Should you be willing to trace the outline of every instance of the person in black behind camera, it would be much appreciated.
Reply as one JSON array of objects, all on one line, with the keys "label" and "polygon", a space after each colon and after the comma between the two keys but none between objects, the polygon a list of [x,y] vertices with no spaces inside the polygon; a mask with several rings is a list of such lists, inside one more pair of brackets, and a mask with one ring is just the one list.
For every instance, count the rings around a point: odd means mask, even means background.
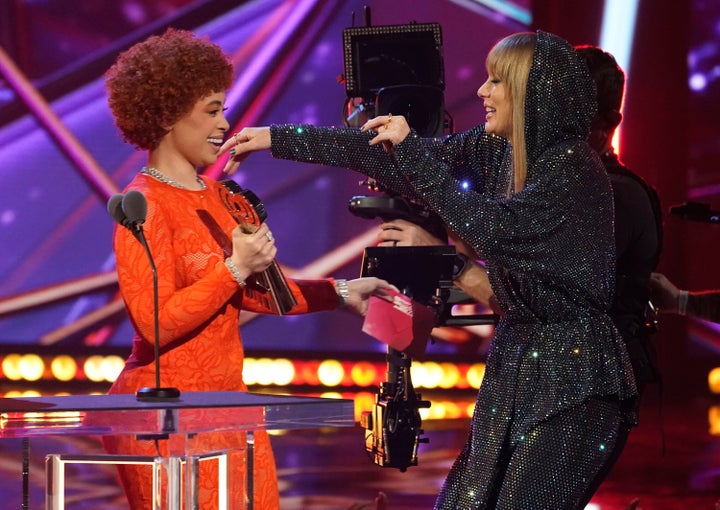
[{"label": "person in black behind camera", "polygon": [[622,120],[621,107],[625,78],[624,73],[612,55],[595,46],[576,46],[576,52],[585,62],[596,85],[598,112],[590,128],[589,143],[598,153],[611,181],[615,207],[616,271],[616,287],[610,314],[626,343],[640,395],[647,384],[662,382],[651,337],[654,330],[649,312],[650,291],[649,286],[650,275],[656,268],[661,254],[663,230],[660,200],[655,190],[640,177],[625,166],[614,152],[612,142],[616,129]]}]

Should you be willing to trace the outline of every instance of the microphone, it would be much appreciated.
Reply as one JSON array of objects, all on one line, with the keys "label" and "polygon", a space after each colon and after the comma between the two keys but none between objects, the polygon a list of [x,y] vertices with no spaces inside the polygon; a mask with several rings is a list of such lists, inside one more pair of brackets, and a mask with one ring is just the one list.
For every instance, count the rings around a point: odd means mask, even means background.
[{"label": "microphone", "polygon": [[111,196],[107,203],[107,209],[109,214],[115,221],[117,223],[123,226],[128,227],[127,217],[126,216],[122,209],[122,202],[124,195],[119,193]]},{"label": "microphone", "polygon": [[119,224],[129,229],[133,234],[137,238],[142,242],[139,237],[139,231],[135,226],[144,223],[147,211],[147,204],[144,196],[140,191],[131,190],[126,195],[120,194],[115,194],[111,196],[107,203],[107,210],[111,217]]},{"label": "microphone", "polygon": [[125,195],[117,194],[110,197],[107,204],[107,208],[110,215],[117,223],[129,229],[142,245],[147,254],[153,277],[154,329],[155,381],[155,388],[149,387],[140,388],[136,393],[136,399],[140,401],[166,401],[177,400],[181,392],[176,388],[160,386],[160,358],[158,282],[157,271],[142,226],[146,219],[147,213],[147,202],[145,197],[140,191],[130,190]]},{"label": "microphone", "polygon": [[131,190],[126,193],[121,202],[121,207],[129,225],[138,230],[142,230],[141,226],[145,221],[147,214],[147,202],[145,196],[139,191],[135,190]]},{"label": "microphone", "polygon": [[685,202],[681,205],[677,205],[670,207],[670,212],[672,215],[679,216],[681,219],[709,223],[720,223],[720,211],[710,210],[710,204],[694,202]]}]

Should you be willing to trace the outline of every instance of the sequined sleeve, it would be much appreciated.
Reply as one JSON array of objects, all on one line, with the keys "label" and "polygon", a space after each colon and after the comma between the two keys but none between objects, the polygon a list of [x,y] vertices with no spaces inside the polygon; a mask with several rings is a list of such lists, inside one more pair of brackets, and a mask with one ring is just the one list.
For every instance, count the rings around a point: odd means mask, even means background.
[{"label": "sequined sleeve", "polygon": [[607,281],[608,254],[613,254],[612,233],[612,199],[608,180],[597,163],[591,149],[582,142],[564,142],[548,150],[533,166],[525,189],[509,198],[499,198],[464,187],[462,182],[454,177],[443,162],[429,156],[418,141],[410,139],[399,145],[397,153],[399,166],[406,178],[407,187],[426,201],[460,237],[472,245],[486,261],[503,267],[519,269],[574,286]]},{"label": "sequined sleeve", "polygon": [[[422,202],[424,197],[413,194],[399,168],[395,152],[388,153],[379,145],[369,147],[369,142],[377,133],[365,132],[350,128],[326,128],[307,125],[275,125],[271,127],[272,153],[276,158],[349,168],[379,181],[391,190],[402,193],[405,197]],[[425,139],[415,136],[422,152],[432,159],[443,162],[451,175],[470,182],[474,189],[484,188],[486,179],[494,179],[495,171],[500,167],[507,143],[501,138],[485,133],[482,125],[472,130],[439,139]]]}]

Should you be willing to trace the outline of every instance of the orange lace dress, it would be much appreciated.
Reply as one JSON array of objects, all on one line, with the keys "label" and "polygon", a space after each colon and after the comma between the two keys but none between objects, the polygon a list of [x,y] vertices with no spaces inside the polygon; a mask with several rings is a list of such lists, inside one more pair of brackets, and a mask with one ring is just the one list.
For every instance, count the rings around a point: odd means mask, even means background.
[{"label": "orange lace dress", "polygon": [[[230,245],[230,233],[237,224],[220,199],[221,185],[205,176],[206,190],[194,191],[177,188],[141,173],[136,176],[125,190],[136,189],[144,194],[148,203],[147,217],[143,230],[156,267],[158,281],[161,387],[174,387],[183,392],[198,391],[247,390],[242,378],[244,353],[239,328],[240,309],[261,313],[271,313],[270,307],[258,295],[240,288],[224,264]],[[114,245],[120,289],[135,331],[132,350],[123,370],[111,388],[109,393],[134,393],[141,387],[155,387],[153,288],[152,270],[145,249],[127,228],[118,227],[115,232]],[[280,507],[274,459],[267,433],[255,432],[254,508],[266,510]],[[332,280],[290,281],[291,289],[298,303],[289,313],[296,314],[336,309],[338,301]],[[152,504],[152,472],[147,465],[120,465],[120,479],[132,509],[150,509]],[[137,440],[134,436],[124,435],[103,438],[104,448],[110,453],[156,456],[158,452],[154,441]],[[218,497],[217,467],[204,460],[200,465],[200,509],[216,508]],[[195,441],[204,441],[206,450],[220,450],[231,442],[244,442],[244,433],[229,439],[226,433],[213,433]],[[244,477],[244,459],[230,457],[232,476]],[[161,454],[167,455],[167,443],[161,440],[158,446]],[[239,492],[227,495],[235,502],[243,496]]]}]

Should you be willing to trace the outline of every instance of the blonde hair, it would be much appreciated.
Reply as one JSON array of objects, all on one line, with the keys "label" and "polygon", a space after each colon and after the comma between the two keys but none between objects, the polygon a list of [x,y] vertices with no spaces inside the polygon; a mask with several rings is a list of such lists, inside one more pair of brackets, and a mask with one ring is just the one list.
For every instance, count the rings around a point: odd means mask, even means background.
[{"label": "blonde hair", "polygon": [[528,78],[537,37],[534,32],[521,32],[506,37],[499,41],[490,51],[486,60],[486,67],[490,73],[506,83],[513,109],[512,143],[513,149],[514,185],[515,192],[521,191],[524,187],[527,174],[527,154],[525,142],[525,101]]}]

